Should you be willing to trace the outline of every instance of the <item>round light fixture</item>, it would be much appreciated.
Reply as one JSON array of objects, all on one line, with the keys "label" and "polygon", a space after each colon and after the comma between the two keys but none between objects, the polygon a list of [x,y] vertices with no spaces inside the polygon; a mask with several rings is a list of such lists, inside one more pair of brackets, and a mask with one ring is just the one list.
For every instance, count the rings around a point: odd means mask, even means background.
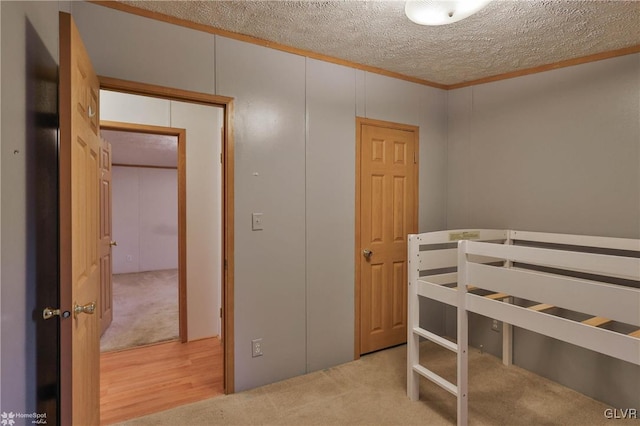
[{"label": "round light fixture", "polygon": [[435,26],[453,23],[461,20],[477,12],[487,5],[491,0],[408,0],[405,5],[405,13],[410,20],[418,24]]}]

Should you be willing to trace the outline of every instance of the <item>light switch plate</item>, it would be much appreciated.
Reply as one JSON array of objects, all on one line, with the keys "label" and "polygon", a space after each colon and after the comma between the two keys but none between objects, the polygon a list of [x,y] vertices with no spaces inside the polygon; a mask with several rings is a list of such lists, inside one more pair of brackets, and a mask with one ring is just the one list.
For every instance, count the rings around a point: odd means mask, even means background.
[{"label": "light switch plate", "polygon": [[253,213],[252,216],[252,230],[255,231],[259,230],[263,230],[263,213]]}]

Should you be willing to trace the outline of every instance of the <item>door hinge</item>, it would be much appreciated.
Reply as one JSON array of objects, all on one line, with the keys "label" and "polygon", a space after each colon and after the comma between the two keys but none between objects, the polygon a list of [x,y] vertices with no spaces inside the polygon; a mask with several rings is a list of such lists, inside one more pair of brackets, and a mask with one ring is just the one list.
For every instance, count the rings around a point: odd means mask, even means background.
[{"label": "door hinge", "polygon": [[414,164],[417,164],[417,154],[414,150]]},{"label": "door hinge", "polygon": [[224,261],[224,268],[226,271],[228,267],[228,263],[226,259]]},{"label": "door hinge", "polygon": [[224,163],[223,162],[223,156],[221,152],[220,154],[220,164]]},{"label": "door hinge", "polygon": [[220,308],[219,313],[219,317],[222,318],[222,308]]}]

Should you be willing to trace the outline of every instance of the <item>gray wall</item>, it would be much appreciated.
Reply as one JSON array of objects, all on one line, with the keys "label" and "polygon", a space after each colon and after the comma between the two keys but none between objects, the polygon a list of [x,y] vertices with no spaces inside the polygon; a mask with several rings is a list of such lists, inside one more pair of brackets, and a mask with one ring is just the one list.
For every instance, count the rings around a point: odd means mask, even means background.
[{"label": "gray wall", "polygon": [[[216,38],[217,66],[217,91],[236,98],[234,128],[235,148],[235,330],[236,389],[240,390],[301,374],[306,371],[305,288],[305,58],[229,39]],[[263,213],[264,231],[251,231],[251,212]],[[264,357],[251,358],[251,340],[262,337]]]},{"label": "gray wall", "polygon": [[[42,140],[34,136],[33,114],[38,112],[32,110],[34,99],[27,99],[29,66],[44,63],[55,67],[58,61],[58,10],[69,11],[69,2],[17,2],[1,1],[0,5],[1,25],[1,98],[0,102],[1,180],[1,218],[0,305],[1,321],[0,410],[27,413],[36,411],[36,389],[35,338],[36,322],[33,318],[37,272],[34,267],[36,246],[33,238],[36,226],[32,210],[35,194],[26,188],[34,188],[32,179],[35,143]],[[27,58],[28,54],[43,55],[47,58]],[[56,69],[41,69],[42,74],[46,74]]]},{"label": "gray wall", "polygon": [[[450,92],[334,65],[122,13],[91,4],[73,2],[72,12],[99,74],[178,88],[236,97],[236,388],[240,390],[348,361],[353,357],[355,116],[420,125],[420,231],[479,226],[639,237],[639,54]],[[30,411],[34,401],[32,331],[28,320],[26,234],[24,193],[25,179],[24,160],[12,152],[24,146],[24,79],[22,75],[25,11],[51,52],[57,58],[57,10],[67,5],[2,2],[2,390],[2,409]],[[517,333],[516,362],[604,400],[593,381],[605,376],[593,356],[556,345]],[[618,406],[637,404],[628,395],[637,395],[638,369],[608,360],[603,367],[615,369],[601,391],[610,392]],[[250,358],[250,339],[263,337],[265,356]],[[264,212],[264,231],[250,231],[251,212]],[[580,380],[570,367],[573,362],[594,374]],[[443,327],[441,310],[429,320]],[[565,367],[561,372],[549,370],[551,365]],[[620,380],[619,391],[613,389],[613,380]]]},{"label": "gray wall", "polygon": [[[235,234],[235,340],[236,390],[246,389],[353,360],[354,330],[355,116],[359,116],[420,126],[420,231],[443,229],[446,224],[446,95],[444,91],[183,28],[84,3],[73,3],[73,14],[98,73],[102,75],[227,96],[235,97],[235,146],[236,153]],[[251,358],[251,339],[263,338],[264,357]],[[251,231],[251,213],[264,213],[264,231]],[[442,314],[435,318],[441,324]]]},{"label": "gray wall", "polygon": [[[640,55],[636,54],[448,92],[448,201],[447,224],[449,228],[481,227],[640,238]],[[617,407],[640,407],[640,367],[521,330],[515,330],[514,362],[519,365]],[[476,316],[472,322],[471,345],[482,345],[490,352],[500,355],[500,335],[490,331],[490,320]],[[454,315],[448,315],[447,328],[452,332]]]},{"label": "gray wall", "polygon": [[639,97],[640,83],[640,55],[636,54],[449,92],[448,227],[491,227],[634,238],[640,237]]}]

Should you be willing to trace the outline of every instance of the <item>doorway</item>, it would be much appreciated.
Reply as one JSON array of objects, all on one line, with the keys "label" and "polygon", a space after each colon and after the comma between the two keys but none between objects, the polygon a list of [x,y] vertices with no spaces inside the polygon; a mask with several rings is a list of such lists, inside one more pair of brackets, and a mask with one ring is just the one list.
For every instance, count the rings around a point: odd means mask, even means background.
[{"label": "doorway", "polygon": [[102,334],[101,339],[101,352],[127,349],[169,340],[187,341],[186,273],[185,268],[186,251],[185,218],[185,160],[186,133],[183,129],[116,122],[101,121],[101,136],[109,145],[111,164],[103,167],[102,180],[110,176],[109,183],[101,184],[102,220],[105,229],[113,232],[105,238],[111,246],[109,264],[104,263],[101,283],[100,318]]},{"label": "doorway", "polygon": [[[182,328],[181,333],[185,348],[171,348],[172,357],[188,357],[189,350],[196,344],[212,339],[220,341],[222,313],[220,309],[223,274],[222,228],[223,188],[221,153],[224,135],[223,115],[220,107],[102,89],[101,94],[102,127],[108,137],[111,130],[123,130],[123,119],[134,122],[125,126],[124,130],[131,130],[140,134],[160,133],[178,138],[179,157],[177,163],[179,188],[177,192],[180,200],[179,219],[181,303]],[[197,374],[187,367],[166,376],[168,354],[157,362],[151,362],[152,356],[145,355],[144,348],[127,350],[126,358],[108,352],[101,356],[101,411],[105,419],[126,420],[120,416],[126,411],[133,416],[148,414],[153,407],[138,400],[135,410],[124,410],[120,401],[137,401],[134,395],[128,395],[133,386],[118,380],[124,375],[131,379],[139,370],[128,373],[134,359],[147,364],[147,371],[156,366],[153,383],[142,377],[137,382],[138,394],[152,394],[154,387],[160,385],[166,390],[163,394],[168,401],[162,405],[166,408],[185,398],[185,393],[177,392],[176,378],[181,383],[196,383],[194,374],[204,381],[193,398],[200,398],[204,395],[214,396],[223,393],[222,381],[216,378],[223,377],[222,351],[213,349],[209,355],[198,355],[198,362],[210,365],[205,373],[201,367]],[[118,168],[130,174],[134,170],[145,174],[157,174],[161,169],[144,169],[139,166],[154,155],[146,151],[145,157],[127,167],[118,166],[117,147],[113,147],[114,192]],[[141,206],[136,218],[147,226],[158,219],[160,205],[156,203],[145,220]],[[117,245],[114,249],[114,260],[124,260],[126,267],[126,257],[131,251],[119,253]],[[154,352],[161,352],[167,344],[153,346]],[[138,261],[144,262],[142,250]],[[136,185],[128,184],[129,192]],[[152,249],[158,250],[159,240]],[[121,237],[113,233],[116,241]],[[156,124],[162,124],[169,127],[160,127]],[[166,312],[157,312],[166,317]]]},{"label": "doorway", "polygon": [[222,191],[223,209],[221,230],[223,243],[220,258],[224,265],[218,273],[222,276],[222,318],[224,389],[226,394],[234,392],[233,337],[233,308],[234,228],[233,135],[232,130],[233,102],[231,98],[97,76],[71,15],[60,12],[59,83],[59,195],[58,200],[59,234],[59,308],[51,311],[52,316],[59,316],[60,336],[58,350],[60,365],[58,370],[60,423],[98,424],[99,420],[99,339],[98,316],[94,315],[99,288],[99,194],[100,150],[99,127],[100,115],[99,90],[104,89],[221,108],[224,126],[222,136]]},{"label": "doorway", "polygon": [[356,315],[355,357],[406,342],[407,334],[407,297],[406,293],[407,273],[407,235],[418,231],[418,127],[362,118],[357,118],[356,143],[356,247],[355,259],[356,271],[355,307]]}]

